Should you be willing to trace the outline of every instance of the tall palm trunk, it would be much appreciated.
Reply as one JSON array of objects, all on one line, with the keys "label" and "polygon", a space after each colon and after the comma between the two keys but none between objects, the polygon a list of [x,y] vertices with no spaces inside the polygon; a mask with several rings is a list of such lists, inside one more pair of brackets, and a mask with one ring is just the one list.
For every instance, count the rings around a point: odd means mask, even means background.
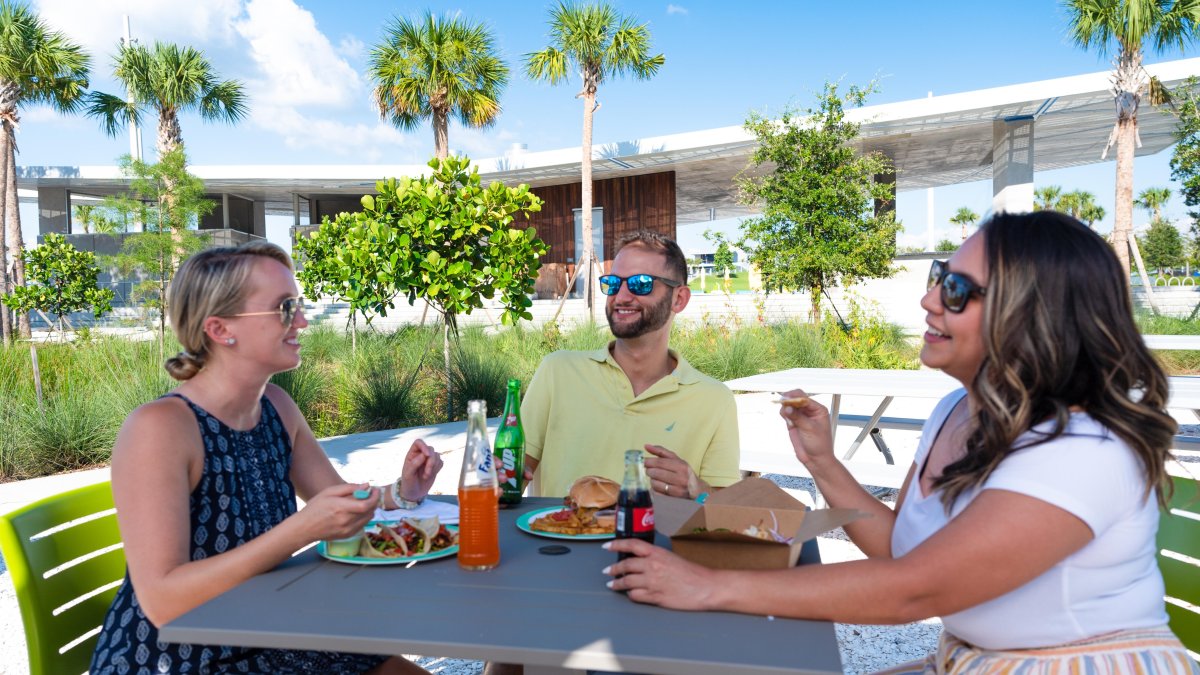
[{"label": "tall palm trunk", "polygon": [[1123,47],[1116,60],[1113,82],[1117,120],[1115,131],[1117,151],[1116,164],[1115,219],[1112,244],[1120,262],[1125,280],[1129,283],[1130,260],[1128,243],[1132,230],[1133,198],[1133,163],[1137,141],[1137,114],[1143,82],[1142,55],[1139,49],[1128,49]]},{"label": "tall palm trunk", "polygon": [[448,155],[448,111],[441,108],[434,108],[432,122],[434,134],[435,148],[435,157],[440,160],[445,159]]},{"label": "tall palm trunk", "polygon": [[583,94],[584,104],[581,173],[581,225],[583,245],[583,252],[576,251],[577,265],[584,262],[585,268],[583,272],[585,276],[584,291],[589,322],[595,322],[594,280],[596,275],[592,264],[595,259],[593,247],[593,233],[592,204],[593,200],[592,155],[593,118],[595,104],[595,87],[586,82]]},{"label": "tall palm trunk", "polygon": [[[171,228],[174,248],[171,258],[170,265],[172,272],[181,262],[184,252],[183,234],[178,230],[186,228],[186,223],[174,223],[175,181],[170,177],[169,172],[164,172],[163,182],[164,188],[159,210],[160,223],[164,222],[164,213],[171,216],[165,220],[166,226]],[[163,107],[159,112],[159,118],[156,143],[159,162],[168,153],[179,148],[182,144],[181,130],[177,115],[173,109]]]},{"label": "tall palm trunk", "polygon": [[[25,273],[24,262],[21,255],[24,249],[20,218],[17,185],[15,157],[15,145],[12,126],[10,127],[7,140],[5,194],[5,222],[9,247],[13,254],[11,281],[13,286],[25,286]],[[17,337],[26,339],[31,338],[31,328],[28,312],[17,312],[14,330]]]},{"label": "tall palm trunk", "polygon": [[[0,189],[0,295],[12,292],[9,283],[9,271],[7,237],[6,230],[4,226],[6,211],[8,207],[7,201],[2,198],[4,193]],[[12,340],[12,315],[10,310],[0,301],[0,344],[7,343]],[[0,154],[7,148],[9,137],[9,128],[7,124],[0,124]],[[0,186],[7,185],[7,162],[0,162]]]},{"label": "tall palm trunk", "polygon": [[1136,118],[1131,117],[1118,120],[1117,139],[1115,209],[1115,219],[1112,245],[1118,257],[1126,283],[1128,283],[1130,266],[1129,245],[1132,229],[1133,203],[1133,163],[1135,151],[1136,125]]}]

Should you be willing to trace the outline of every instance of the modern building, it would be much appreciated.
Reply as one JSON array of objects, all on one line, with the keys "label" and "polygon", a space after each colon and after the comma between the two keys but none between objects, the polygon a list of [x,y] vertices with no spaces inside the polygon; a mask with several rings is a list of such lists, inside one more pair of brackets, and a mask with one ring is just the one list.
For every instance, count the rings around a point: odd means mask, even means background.
[{"label": "modern building", "polygon": [[[859,145],[864,150],[881,152],[893,160],[897,175],[887,178],[896,193],[991,178],[993,186],[993,210],[1030,210],[1035,172],[1100,162],[1116,116],[1108,71],[860,108],[849,111],[847,117],[862,124]],[[674,236],[678,225],[753,214],[753,209],[738,202],[733,178],[745,168],[756,142],[740,125],[594,146],[595,243],[599,259],[610,260],[616,238],[641,226]],[[220,241],[234,243],[265,235],[266,214],[287,214],[293,218],[294,236],[327,215],[359,208],[360,195],[373,192],[378,178],[425,173],[424,165],[194,166],[189,169],[203,181],[219,207],[200,224]],[[551,246],[546,262],[570,270],[581,242],[579,231],[580,148],[529,153],[519,144],[502,157],[476,161],[485,182],[528,183],[547,204],[530,222]],[[104,248],[99,238],[91,245],[71,226],[72,203],[79,199],[108,196],[126,189],[129,181],[111,166],[39,167],[18,167],[20,189],[37,192],[40,233],[67,233],[84,247]],[[1140,156],[1158,153],[1174,143],[1175,119],[1143,100],[1139,118]],[[1200,75],[1200,59],[1184,59],[1149,65],[1146,70],[1170,89],[1183,85],[1189,76]]]}]

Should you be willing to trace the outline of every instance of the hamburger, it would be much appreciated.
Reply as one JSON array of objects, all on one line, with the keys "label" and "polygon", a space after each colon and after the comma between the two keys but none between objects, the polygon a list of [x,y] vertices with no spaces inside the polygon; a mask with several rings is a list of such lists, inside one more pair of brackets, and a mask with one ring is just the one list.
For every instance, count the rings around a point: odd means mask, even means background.
[{"label": "hamburger", "polygon": [[620,492],[620,485],[616,482],[599,476],[589,475],[577,479],[572,485],[567,496],[564,500],[565,508],[531,521],[530,526],[533,530],[568,535],[603,534],[615,534],[615,513],[612,509],[616,505]]}]

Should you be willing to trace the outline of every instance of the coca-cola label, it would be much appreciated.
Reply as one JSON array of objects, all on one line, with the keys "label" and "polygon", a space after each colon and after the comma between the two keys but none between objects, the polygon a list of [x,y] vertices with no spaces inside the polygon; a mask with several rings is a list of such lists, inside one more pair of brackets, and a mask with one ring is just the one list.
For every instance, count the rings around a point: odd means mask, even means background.
[{"label": "coca-cola label", "polygon": [[648,507],[637,507],[633,508],[633,532],[637,533],[644,532],[652,532],[654,529],[654,511],[652,506]]},{"label": "coca-cola label", "polygon": [[517,416],[515,413],[511,413],[506,417],[505,426],[517,426],[518,424]]}]

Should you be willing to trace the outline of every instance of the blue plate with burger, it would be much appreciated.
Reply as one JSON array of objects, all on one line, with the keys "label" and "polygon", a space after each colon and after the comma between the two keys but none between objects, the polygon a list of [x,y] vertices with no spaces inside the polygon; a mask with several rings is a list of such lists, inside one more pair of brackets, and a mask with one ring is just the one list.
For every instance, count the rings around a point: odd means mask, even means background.
[{"label": "blue plate with burger", "polygon": [[611,539],[615,537],[616,506],[620,492],[620,485],[614,481],[598,476],[584,476],[573,483],[563,505],[534,510],[519,516],[516,522],[517,528],[532,535],[549,538],[573,540],[596,540]]}]

